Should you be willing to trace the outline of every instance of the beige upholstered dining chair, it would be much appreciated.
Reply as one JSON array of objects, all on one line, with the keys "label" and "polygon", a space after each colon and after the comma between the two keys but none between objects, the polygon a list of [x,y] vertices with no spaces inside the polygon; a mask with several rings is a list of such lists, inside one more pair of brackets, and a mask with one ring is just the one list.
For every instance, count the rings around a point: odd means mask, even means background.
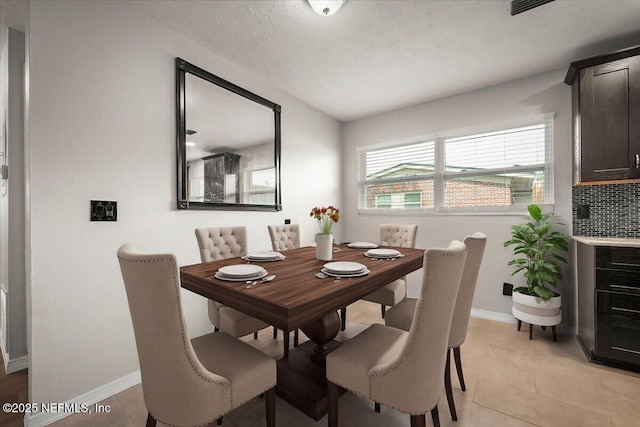
[{"label": "beige upholstered dining chair", "polygon": [[328,426],[334,427],[338,426],[338,396],[341,387],[405,413],[411,414],[411,427],[425,426],[425,413],[430,411],[435,426],[439,426],[437,404],[442,392],[442,373],[445,367],[448,339],[455,302],[466,257],[466,247],[462,242],[454,241],[445,249],[429,249],[425,252],[422,291],[417,303],[412,325],[408,332],[384,325],[374,324],[330,353],[326,359],[329,405]]},{"label": "beige upholstered dining chair", "polygon": [[[247,255],[247,237],[246,226],[236,227],[195,228],[195,232],[202,262],[208,262]],[[209,318],[215,329],[225,332],[234,337],[241,337],[253,333],[257,339],[257,331],[269,327],[267,323],[218,302],[208,300],[208,312]],[[274,335],[277,330],[274,327]]]},{"label": "beige upholstered dining chair", "polygon": [[[417,231],[417,225],[408,225],[380,224],[380,246],[384,246],[404,248],[415,248],[415,243]],[[406,276],[392,282],[362,298],[365,300],[381,304],[381,314],[384,319],[386,311],[386,306],[394,306],[405,298],[407,289]],[[346,307],[341,309],[341,317],[342,321],[341,330],[346,330]]]},{"label": "beige upholstered dining chair", "polygon": [[[457,297],[449,336],[444,377],[446,394],[452,419],[457,422],[457,417],[451,384],[450,367],[450,355],[452,348],[453,350],[457,372],[462,391],[466,391],[461,362],[460,347],[465,341],[476,284],[486,244],[487,237],[482,233],[477,232],[472,235],[465,237],[464,242],[467,248],[467,257]],[[407,298],[388,311],[385,321],[386,325],[409,331],[411,326],[418,300],[413,298]]]},{"label": "beige upholstered dining chair", "polygon": [[222,421],[222,416],[260,394],[265,393],[267,426],[275,426],[275,400],[276,364],[274,360],[247,344],[224,333],[213,333],[189,340],[181,308],[179,273],[175,257],[170,254],[140,254],[132,245],[126,244],[119,249],[118,256],[127,295],[134,331],[140,366],[144,399],[148,412],[147,427],[154,427],[157,421],[170,426],[203,426]]},{"label": "beige upholstered dining chair", "polygon": [[299,224],[286,224],[284,225],[269,225],[268,230],[272,245],[273,251],[285,251],[289,249],[300,248],[300,241]]},{"label": "beige upholstered dining chair", "polygon": [[[282,252],[291,249],[300,248],[300,241],[299,224],[287,224],[283,225],[267,225],[273,251]],[[284,332],[284,346],[285,350],[284,357],[288,356],[289,343],[290,335]],[[294,332],[294,347],[299,346],[299,331],[297,328]],[[277,332],[274,332],[274,337],[277,337]]]}]

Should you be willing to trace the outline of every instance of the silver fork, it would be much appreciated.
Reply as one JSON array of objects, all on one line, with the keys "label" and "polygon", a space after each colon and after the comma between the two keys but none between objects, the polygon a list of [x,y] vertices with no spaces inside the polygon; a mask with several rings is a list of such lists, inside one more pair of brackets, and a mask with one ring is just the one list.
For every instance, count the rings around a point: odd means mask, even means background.
[{"label": "silver fork", "polygon": [[341,280],[341,278],[340,277],[336,277],[330,276],[322,272],[318,272],[314,275],[317,277],[321,279],[328,278],[334,278],[335,283],[336,282]]},{"label": "silver fork", "polygon": [[265,277],[259,281],[247,282],[249,284],[241,289],[245,290],[243,289],[249,289],[261,284],[269,282],[275,279],[276,275],[270,275]]}]

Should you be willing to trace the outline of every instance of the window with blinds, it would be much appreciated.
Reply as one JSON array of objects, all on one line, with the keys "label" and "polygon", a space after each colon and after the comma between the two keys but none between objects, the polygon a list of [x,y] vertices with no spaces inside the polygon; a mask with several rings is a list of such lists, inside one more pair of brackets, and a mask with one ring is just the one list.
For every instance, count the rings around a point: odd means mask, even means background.
[{"label": "window with blinds", "polygon": [[438,213],[522,211],[527,204],[553,204],[552,165],[553,116],[549,114],[523,120],[497,130],[483,130],[472,132],[447,132],[447,136],[437,137],[432,141],[372,150],[362,149],[359,154],[360,209],[387,209],[396,210],[421,208],[427,212],[431,210]]},{"label": "window with blinds", "polygon": [[273,202],[275,195],[275,185],[276,181],[275,174],[275,168],[266,168],[268,169],[255,170],[250,172],[249,190],[249,198],[248,203],[255,204],[268,204]]},{"label": "window with blinds", "polygon": [[435,141],[430,141],[377,150],[361,152],[360,182],[361,186],[361,205],[367,208],[380,209],[433,208],[434,204],[433,191],[433,176],[435,172]]}]

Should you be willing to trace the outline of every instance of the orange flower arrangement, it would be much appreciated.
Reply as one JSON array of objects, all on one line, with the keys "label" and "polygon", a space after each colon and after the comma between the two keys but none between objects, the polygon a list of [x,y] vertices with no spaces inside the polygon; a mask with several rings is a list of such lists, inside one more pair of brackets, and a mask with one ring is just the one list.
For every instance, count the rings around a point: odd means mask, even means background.
[{"label": "orange flower arrangement", "polygon": [[319,233],[326,235],[331,234],[331,231],[333,223],[337,223],[339,221],[340,213],[339,209],[332,206],[326,207],[314,207],[310,213],[310,217],[317,219],[319,222],[321,232]]}]

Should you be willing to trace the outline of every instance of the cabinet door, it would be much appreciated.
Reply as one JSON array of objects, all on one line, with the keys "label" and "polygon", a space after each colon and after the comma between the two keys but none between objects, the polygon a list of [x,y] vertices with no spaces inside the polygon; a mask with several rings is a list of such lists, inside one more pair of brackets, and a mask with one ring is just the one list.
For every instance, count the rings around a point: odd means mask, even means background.
[{"label": "cabinet door", "polygon": [[623,292],[631,294],[640,295],[640,248],[632,247],[596,247],[596,289],[601,290]]},{"label": "cabinet door", "polygon": [[595,352],[597,356],[607,358],[612,360],[636,364],[640,364],[640,297],[636,295],[604,291],[596,291],[597,304],[596,321],[597,332]]},{"label": "cabinet door", "polygon": [[634,178],[640,176],[640,138],[640,57],[631,57],[584,69],[580,74],[581,151],[581,181],[592,181]]}]

